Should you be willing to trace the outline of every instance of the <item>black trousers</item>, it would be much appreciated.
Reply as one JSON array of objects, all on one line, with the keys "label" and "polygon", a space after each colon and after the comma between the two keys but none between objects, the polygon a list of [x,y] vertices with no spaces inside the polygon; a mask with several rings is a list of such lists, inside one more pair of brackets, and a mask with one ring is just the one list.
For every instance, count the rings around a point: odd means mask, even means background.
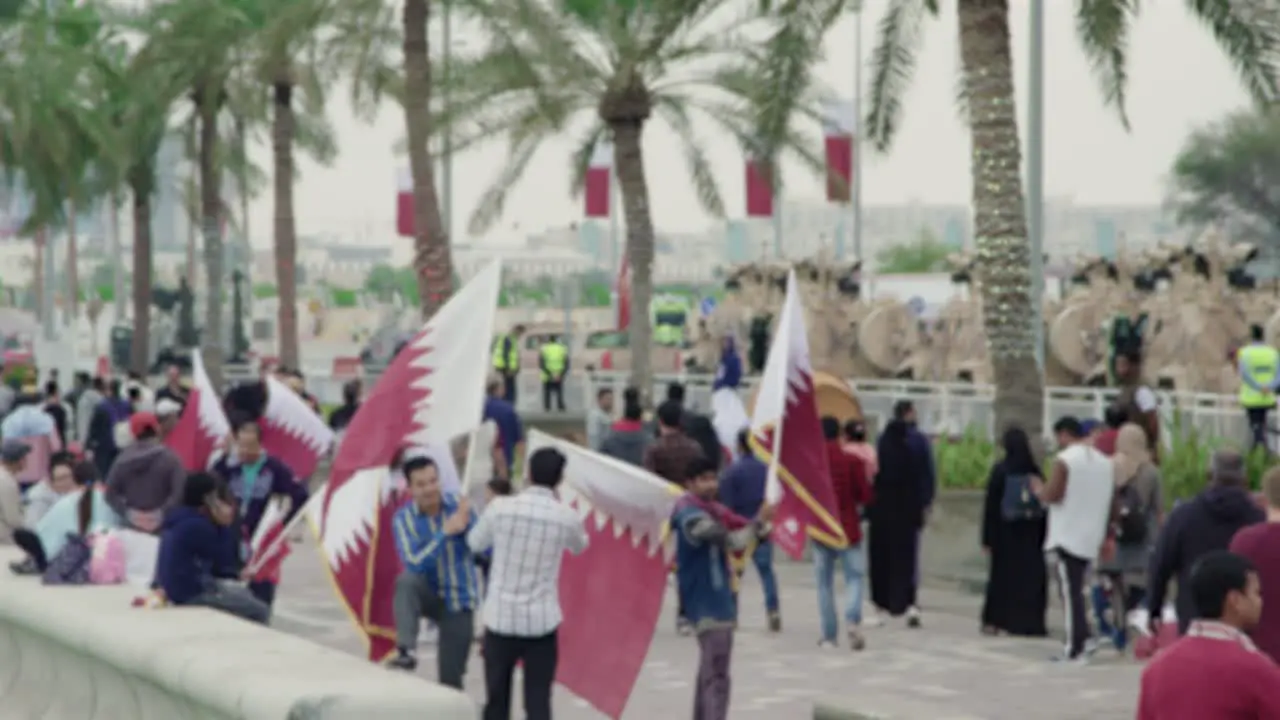
[{"label": "black trousers", "polygon": [[517,384],[516,377],[516,373],[511,373],[503,372],[502,376],[504,392],[504,398],[508,403],[516,404],[516,390]]},{"label": "black trousers", "polygon": [[1253,407],[1245,409],[1247,421],[1251,432],[1253,447],[1267,447],[1267,417],[1272,408],[1266,407]]},{"label": "black trousers", "polygon": [[558,661],[558,639],[556,631],[539,637],[523,637],[499,634],[487,629],[483,641],[486,691],[486,702],[483,713],[483,720],[511,720],[511,688],[514,670],[518,662],[523,661],[523,680],[525,720],[551,720],[551,694]]},{"label": "black trousers", "polygon": [[273,606],[277,586],[274,582],[260,581],[252,581],[247,584],[247,588],[251,594],[269,608]]},{"label": "black trousers", "polygon": [[1085,582],[1089,561],[1058,548],[1053,551],[1056,556],[1056,575],[1064,606],[1066,634],[1066,659],[1074,659],[1083,653],[1090,634],[1088,615],[1088,596],[1086,592]]},{"label": "black trousers", "polygon": [[26,528],[20,528],[13,531],[12,537],[15,544],[29,556],[37,569],[42,572],[48,567],[48,559],[38,535]]},{"label": "black trousers", "polygon": [[543,384],[543,400],[544,410],[548,411],[552,411],[552,399],[554,398],[556,402],[556,408],[560,411],[565,411],[565,407],[563,391],[563,379],[559,380],[545,380]]}]

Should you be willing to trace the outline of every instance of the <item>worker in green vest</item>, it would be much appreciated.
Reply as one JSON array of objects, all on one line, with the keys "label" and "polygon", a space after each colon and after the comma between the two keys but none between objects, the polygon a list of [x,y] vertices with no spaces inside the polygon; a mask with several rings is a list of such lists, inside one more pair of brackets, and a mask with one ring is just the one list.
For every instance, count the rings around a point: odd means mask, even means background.
[{"label": "worker in green vest", "polygon": [[1264,332],[1262,326],[1254,325],[1250,328],[1251,342],[1237,351],[1238,370],[1241,380],[1238,396],[1240,405],[1244,408],[1255,446],[1267,447],[1267,415],[1276,405],[1276,390],[1280,380],[1280,352],[1264,342]]},{"label": "worker in green vest", "polygon": [[525,327],[521,324],[516,324],[509,333],[500,335],[495,338],[491,352],[494,371],[503,379],[503,398],[514,406],[516,402],[516,381],[520,368],[520,361],[519,342],[525,331]]},{"label": "worker in green vest", "polygon": [[541,346],[539,356],[539,363],[542,377],[544,410],[551,411],[552,407],[552,398],[555,397],[557,410],[566,411],[563,393],[563,384],[565,376],[569,368],[569,349],[559,338],[554,336]]}]

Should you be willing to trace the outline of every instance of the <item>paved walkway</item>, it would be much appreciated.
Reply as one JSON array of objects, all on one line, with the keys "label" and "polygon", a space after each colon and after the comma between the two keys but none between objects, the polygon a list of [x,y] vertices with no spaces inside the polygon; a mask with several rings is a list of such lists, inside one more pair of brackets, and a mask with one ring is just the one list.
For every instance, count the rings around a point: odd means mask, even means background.
[{"label": "paved walkway", "polygon": [[[1140,665],[1106,655],[1086,667],[1054,665],[1046,660],[1061,646],[1057,642],[981,637],[977,631],[978,599],[953,592],[926,590],[923,595],[924,628],[910,631],[896,621],[883,628],[868,629],[868,648],[862,652],[817,649],[818,624],[812,577],[807,565],[781,564],[784,632],[774,635],[765,631],[758,584],[750,573],[744,588],[744,615],[733,658],[732,720],[809,719],[815,702],[829,702],[890,720],[1036,720],[1123,719],[1133,718]],[[331,590],[317,555],[301,546],[286,565],[277,612],[276,627],[352,653],[362,653],[360,641]],[[692,681],[696,668],[695,640],[674,633],[674,601],[671,597],[625,717],[640,720],[688,718],[691,713]],[[557,720],[597,720],[603,716],[561,689],[554,700]],[[467,678],[467,693],[482,701],[482,661],[474,660]],[[434,678],[434,648],[426,642],[420,649],[420,675]]]}]

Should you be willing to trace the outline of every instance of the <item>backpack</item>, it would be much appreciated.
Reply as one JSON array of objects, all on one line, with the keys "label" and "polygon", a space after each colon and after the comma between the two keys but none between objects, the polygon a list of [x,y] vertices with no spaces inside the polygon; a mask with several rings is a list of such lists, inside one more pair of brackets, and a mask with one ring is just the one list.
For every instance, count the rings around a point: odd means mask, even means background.
[{"label": "backpack", "polygon": [[124,547],[121,537],[113,531],[106,530],[90,535],[89,544],[92,552],[89,564],[89,582],[93,584],[119,584],[125,581],[127,567]]},{"label": "backpack", "polygon": [[1136,545],[1146,541],[1148,533],[1148,520],[1145,505],[1137,488],[1130,482],[1118,488],[1115,495],[1113,512],[1116,543],[1123,545]]},{"label": "backpack", "polygon": [[68,533],[66,544],[50,561],[42,576],[42,583],[48,585],[83,585],[89,583],[89,568],[92,552],[85,538],[75,533]]},{"label": "backpack", "polygon": [[1009,522],[1028,520],[1037,520],[1045,516],[1045,509],[1038,499],[1031,491],[1031,474],[1009,474],[1005,480],[1003,496],[1001,500],[1001,516],[1004,521]]}]

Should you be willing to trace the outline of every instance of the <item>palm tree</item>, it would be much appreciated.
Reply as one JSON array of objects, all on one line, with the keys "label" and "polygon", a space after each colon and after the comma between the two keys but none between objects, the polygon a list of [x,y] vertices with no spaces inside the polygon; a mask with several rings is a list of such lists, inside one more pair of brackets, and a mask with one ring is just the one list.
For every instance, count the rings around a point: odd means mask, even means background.
[{"label": "palm tree", "polygon": [[[1010,36],[1008,0],[955,0],[959,19],[963,115],[970,126],[972,147],[972,199],[976,242],[982,270],[983,319],[996,380],[994,410],[996,427],[1018,425],[1038,439],[1042,431],[1043,379],[1036,362],[1035,302],[1030,273],[1031,257],[1023,195]],[[939,15],[941,0],[892,0],[879,26],[879,39],[873,53],[869,105],[864,125],[869,140],[880,151],[889,149],[902,117],[904,97],[921,43],[921,26],[927,16]],[[1264,3],[1193,2],[1186,4],[1208,27],[1254,97],[1264,103],[1276,100],[1280,31],[1275,15],[1264,16]],[[1118,112],[1122,123],[1128,128],[1126,109],[1130,26],[1138,16],[1138,4],[1127,0],[1076,0],[1076,26],[1079,42],[1095,69],[1106,102]]]},{"label": "palm tree", "polygon": [[[572,2],[565,14],[539,0],[472,0],[464,5],[492,39],[488,47],[473,57],[456,59],[449,81],[450,106],[436,113],[436,127],[452,126],[457,150],[497,137],[506,139],[510,157],[470,218],[471,231],[481,232],[501,216],[507,196],[544,142],[580,127],[572,158],[572,194],[581,193],[590,157],[599,143],[611,140],[627,230],[626,249],[632,276],[633,307],[646,309],[631,316],[630,336],[633,360],[632,382],[647,399],[652,387],[650,302],[655,238],[643,158],[642,132],[655,115],[673,129],[681,141],[685,162],[702,206],[713,215],[724,215],[723,199],[694,126],[694,117],[703,117],[769,166],[780,185],[779,159],[783,152],[794,156],[813,172],[825,173],[823,161],[797,121],[816,118],[820,96],[811,76],[824,33],[838,20],[844,0],[812,0],[760,3],[761,13],[726,22],[733,0],[656,0],[610,3]],[[414,170],[429,173],[421,131],[428,99],[421,96],[417,78],[407,73],[406,106],[410,118],[409,151]],[[429,262],[447,263],[447,248],[433,248]],[[418,206],[419,232],[424,208]],[[447,264],[433,266],[438,274]]]}]

